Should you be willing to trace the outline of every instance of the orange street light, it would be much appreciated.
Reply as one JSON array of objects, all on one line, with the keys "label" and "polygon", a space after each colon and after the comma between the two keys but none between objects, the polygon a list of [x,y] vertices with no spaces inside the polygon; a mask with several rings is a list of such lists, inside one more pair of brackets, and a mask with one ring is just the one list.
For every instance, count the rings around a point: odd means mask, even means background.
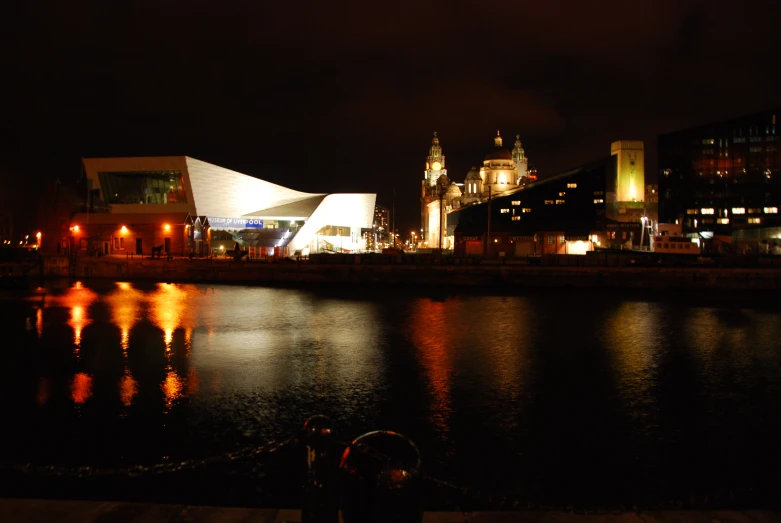
[{"label": "orange street light", "polygon": [[124,234],[125,232],[126,234],[128,230],[126,226],[122,225],[120,229],[120,232]]},{"label": "orange street light", "polygon": [[40,240],[41,236],[41,232],[37,232],[36,234],[36,238]]},{"label": "orange street light", "polygon": [[73,225],[75,226],[71,227],[71,231],[75,233],[78,233],[80,229],[78,225]]},{"label": "orange street light", "polygon": [[164,229],[166,232],[170,231],[171,227],[170,224],[164,224]]}]

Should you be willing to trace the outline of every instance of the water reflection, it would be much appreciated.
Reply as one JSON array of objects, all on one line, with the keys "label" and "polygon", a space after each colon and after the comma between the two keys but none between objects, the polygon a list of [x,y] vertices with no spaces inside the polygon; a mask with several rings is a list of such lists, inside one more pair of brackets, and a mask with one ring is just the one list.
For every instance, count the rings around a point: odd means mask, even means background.
[{"label": "water reflection", "polygon": [[[81,462],[85,453],[99,461],[156,462],[176,449],[182,458],[222,453],[226,447],[288,436],[309,415],[320,412],[333,417],[346,437],[382,427],[401,431],[419,442],[434,476],[462,468],[465,481],[496,475],[495,491],[519,479],[564,496],[576,489],[615,490],[663,462],[665,481],[687,471],[706,471],[688,484],[729,483],[736,477],[752,477],[751,463],[778,469],[778,461],[753,449],[770,448],[778,438],[777,407],[781,398],[781,312],[734,306],[719,308],[680,304],[673,300],[646,301],[589,295],[463,296],[436,301],[412,292],[380,292],[348,298],[329,292],[220,286],[206,293],[194,285],[103,283],[99,294],[80,285],[47,295],[41,309],[26,299],[23,314],[6,315],[13,339],[22,339],[37,350],[9,351],[1,382],[26,395],[13,406],[21,413],[13,429],[17,441],[0,461],[18,461],[13,452],[27,440],[31,461],[49,462],[39,449],[58,448],[64,461]],[[733,468],[714,471],[706,465],[728,463]],[[82,357],[74,359],[70,348],[83,345]],[[6,299],[0,306],[12,311],[19,303]],[[605,462],[629,468],[602,467]]]},{"label": "water reflection", "polygon": [[657,377],[656,372],[662,348],[669,345],[668,337],[672,328],[664,321],[662,306],[658,303],[638,302],[626,302],[619,305],[606,319],[601,329],[601,336],[606,347],[613,356],[619,382],[619,392],[630,415],[636,417],[646,415],[654,401],[651,389]]},{"label": "water reflection", "polygon": [[115,291],[109,294],[105,299],[110,304],[112,321],[120,330],[120,345],[123,356],[124,368],[123,375],[119,381],[120,399],[124,407],[129,407],[138,393],[138,383],[133,377],[128,365],[128,351],[130,343],[130,333],[135,324],[142,318],[144,311],[144,294],[134,288],[132,284],[127,282],[117,282]]},{"label": "water reflection", "polygon": [[43,308],[39,306],[36,310],[36,332],[39,339],[43,336]]},{"label": "water reflection", "polygon": [[182,394],[183,384],[182,380],[175,371],[169,368],[164,381],[161,387],[165,396],[166,406],[169,410],[176,400],[180,398]]},{"label": "water reflection", "polygon": [[176,284],[160,283],[156,291],[149,295],[150,314],[152,322],[163,330],[165,346],[167,354],[171,351],[171,346],[174,330],[181,325],[187,312],[188,291],[195,290],[194,286],[181,286]]},{"label": "water reflection", "polygon": [[94,301],[98,299],[98,295],[88,288],[84,287],[82,283],[77,281],[64,295],[52,298],[47,300],[47,306],[63,306],[69,309],[70,316],[68,324],[73,330],[74,355],[78,357],[81,349],[82,333],[83,329],[92,322],[89,313],[89,308]]},{"label": "water reflection", "polygon": [[449,430],[449,419],[452,412],[451,397],[452,365],[452,352],[456,341],[452,335],[456,332],[448,320],[451,310],[459,306],[458,299],[445,302],[434,301],[430,299],[418,299],[413,306],[410,319],[410,332],[412,341],[417,350],[421,365],[424,368],[433,399],[429,414],[431,421],[436,427],[440,437],[446,440]]},{"label": "water reflection", "polygon": [[133,288],[132,283],[122,282],[117,282],[117,290],[108,295],[106,298],[110,305],[112,313],[112,321],[120,328],[121,334],[121,347],[126,358],[126,353],[129,346],[130,331],[133,327],[141,318],[144,312],[143,308],[144,294]]},{"label": "water reflection", "polygon": [[138,393],[138,382],[134,379],[128,370],[120,379],[120,398],[123,406],[128,407],[132,404],[133,399]]},{"label": "water reflection", "polygon": [[49,398],[50,394],[50,383],[47,378],[41,377],[38,382],[36,399],[39,406],[41,406],[45,404]]},{"label": "water reflection", "polygon": [[71,396],[74,403],[79,404],[85,403],[92,395],[92,387],[93,381],[92,377],[87,374],[81,372],[74,375],[71,384]]}]

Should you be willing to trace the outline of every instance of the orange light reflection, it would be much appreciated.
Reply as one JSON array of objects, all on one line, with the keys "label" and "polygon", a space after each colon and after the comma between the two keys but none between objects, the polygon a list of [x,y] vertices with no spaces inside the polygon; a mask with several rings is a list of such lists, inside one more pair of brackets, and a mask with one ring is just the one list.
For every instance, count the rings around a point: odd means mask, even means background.
[{"label": "orange light reflection", "polygon": [[96,293],[82,286],[81,282],[77,282],[68,290],[66,294],[56,299],[51,299],[49,305],[61,305],[70,309],[70,317],[68,324],[74,331],[74,352],[77,356],[79,354],[83,329],[92,322],[88,312],[91,305],[98,297]]},{"label": "orange light reflection", "polygon": [[38,338],[42,338],[43,328],[43,309],[39,307],[36,311],[36,330]]},{"label": "orange light reflection", "polygon": [[126,407],[130,406],[134,397],[138,394],[138,383],[128,371],[120,380],[120,395],[122,403]]},{"label": "orange light reflection", "polygon": [[71,393],[73,401],[77,404],[82,404],[88,400],[92,395],[92,377],[84,373],[75,374],[71,383]]},{"label": "orange light reflection", "polygon": [[419,352],[420,362],[426,372],[433,398],[430,415],[432,423],[437,427],[441,437],[445,438],[449,430],[449,419],[452,412],[451,399],[451,387],[452,357],[448,350],[450,331],[446,318],[445,303],[437,302],[427,299],[420,299],[415,304],[411,316],[410,331],[412,340]]},{"label": "orange light reflection", "polygon": [[143,294],[133,288],[131,284],[126,282],[117,282],[118,289],[106,298],[109,303],[112,311],[112,321],[120,328],[121,334],[121,347],[125,356],[129,346],[129,338],[130,332],[134,325],[139,321],[142,311]]},{"label": "orange light reflection", "polygon": [[157,290],[148,297],[151,309],[151,319],[164,333],[164,340],[167,353],[171,351],[174,331],[181,326],[192,329],[194,325],[186,324],[187,302],[193,292],[197,292],[194,286],[182,286],[175,284],[160,283]]},{"label": "orange light reflection", "polygon": [[164,381],[161,386],[163,392],[165,396],[167,408],[171,408],[174,402],[182,396],[183,383],[182,380],[174,370],[169,370]]}]

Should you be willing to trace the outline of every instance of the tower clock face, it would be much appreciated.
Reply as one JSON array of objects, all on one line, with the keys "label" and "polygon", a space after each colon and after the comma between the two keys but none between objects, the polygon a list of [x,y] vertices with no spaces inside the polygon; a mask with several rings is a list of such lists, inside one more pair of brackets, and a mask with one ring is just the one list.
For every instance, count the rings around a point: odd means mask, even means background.
[{"label": "tower clock face", "polygon": [[435,161],[432,165],[432,169],[438,171],[441,169],[441,163],[437,161]]}]

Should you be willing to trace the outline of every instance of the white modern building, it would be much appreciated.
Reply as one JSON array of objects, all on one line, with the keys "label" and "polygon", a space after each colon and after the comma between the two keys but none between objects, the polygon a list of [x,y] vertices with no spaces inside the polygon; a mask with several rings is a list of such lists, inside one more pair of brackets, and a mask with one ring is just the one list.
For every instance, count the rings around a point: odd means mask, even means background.
[{"label": "white modern building", "polygon": [[377,194],[320,194],[301,192],[186,156],[169,157],[87,158],[82,161],[89,190],[88,204],[92,212],[75,215],[70,228],[78,245],[105,253],[150,253],[155,246],[175,255],[193,253],[199,254],[232,249],[236,243],[258,256],[316,252],[327,250],[345,252],[359,251],[365,248],[363,230],[371,230]]}]

